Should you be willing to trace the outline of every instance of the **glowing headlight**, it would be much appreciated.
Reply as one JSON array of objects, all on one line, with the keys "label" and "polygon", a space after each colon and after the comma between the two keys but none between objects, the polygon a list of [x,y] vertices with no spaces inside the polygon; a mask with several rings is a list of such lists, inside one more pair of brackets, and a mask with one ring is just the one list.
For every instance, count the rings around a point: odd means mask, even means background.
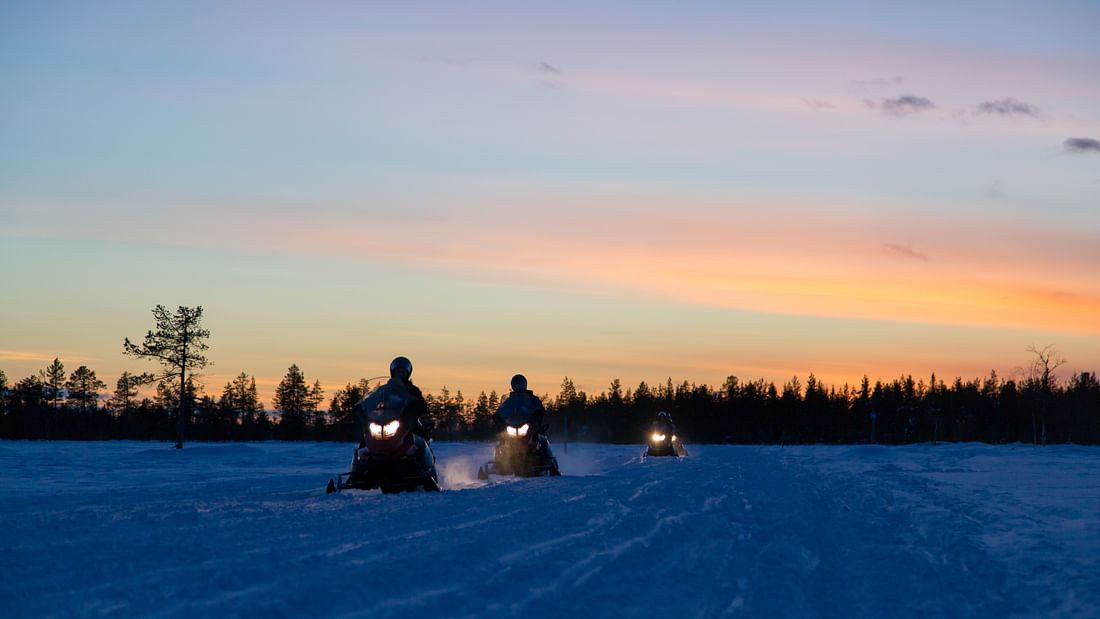
[{"label": "glowing headlight", "polygon": [[525,424],[517,428],[510,425],[506,427],[506,431],[508,435],[513,437],[518,436],[525,436],[529,429],[529,424]]},{"label": "glowing headlight", "polygon": [[674,442],[677,441],[677,437],[676,435],[672,435],[671,440],[672,441]]},{"label": "glowing headlight", "polygon": [[529,425],[528,424],[524,424],[524,425],[518,428],[516,433],[520,436],[525,436],[527,433],[529,429]]},{"label": "glowing headlight", "polygon": [[395,420],[383,426],[371,421],[369,427],[372,437],[379,440],[394,436],[400,426],[399,420]]},{"label": "glowing headlight", "polygon": [[651,438],[655,442],[660,442],[665,440],[666,436],[667,435],[657,433],[653,433]]},{"label": "glowing headlight", "polygon": [[516,436],[517,434],[517,430],[515,427],[511,426],[507,426],[506,429],[506,433],[510,436]]}]

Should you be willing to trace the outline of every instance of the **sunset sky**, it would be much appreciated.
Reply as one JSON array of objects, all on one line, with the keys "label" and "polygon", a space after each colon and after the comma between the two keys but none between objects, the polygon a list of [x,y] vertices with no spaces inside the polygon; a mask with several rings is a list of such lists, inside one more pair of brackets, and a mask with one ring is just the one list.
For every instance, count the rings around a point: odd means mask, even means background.
[{"label": "sunset sky", "polygon": [[1053,344],[1068,360],[1059,377],[1100,366],[1100,3],[915,2],[900,10],[891,3],[742,2],[315,2],[13,2],[0,4],[0,367],[14,383],[59,357],[70,371],[86,364],[112,387],[121,371],[152,371],[156,366],[122,357],[123,338],[140,339],[153,325],[152,306],[204,306],[212,363],[201,380],[210,396],[241,371],[256,376],[265,402],[292,362],[328,390],[387,372],[389,359],[403,353],[415,363],[414,380],[427,390],[506,391],[512,373],[526,373],[535,392],[555,394],[566,374],[589,393],[602,392],[614,377],[628,387],[671,379],[720,384],[727,375],[781,382],[810,374],[836,386],[862,378],[1014,376],[1030,360],[1026,347]]}]

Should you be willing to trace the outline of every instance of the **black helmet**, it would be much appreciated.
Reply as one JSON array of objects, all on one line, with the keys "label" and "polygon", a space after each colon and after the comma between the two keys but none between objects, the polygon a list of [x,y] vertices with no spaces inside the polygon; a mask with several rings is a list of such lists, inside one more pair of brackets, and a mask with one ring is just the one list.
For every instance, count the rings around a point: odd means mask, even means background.
[{"label": "black helmet", "polygon": [[411,377],[412,369],[412,365],[410,360],[403,356],[399,356],[391,361],[390,368],[390,376],[393,377],[398,370],[404,371],[406,379]]},{"label": "black helmet", "polygon": [[527,379],[521,374],[517,374],[512,377],[511,382],[511,389],[514,391],[525,391],[527,388]]}]

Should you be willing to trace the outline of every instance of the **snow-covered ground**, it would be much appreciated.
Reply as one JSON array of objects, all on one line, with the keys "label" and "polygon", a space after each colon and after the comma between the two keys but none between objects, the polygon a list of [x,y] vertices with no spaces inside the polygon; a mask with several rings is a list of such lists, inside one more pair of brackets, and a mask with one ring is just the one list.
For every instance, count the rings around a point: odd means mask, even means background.
[{"label": "snow-covered ground", "polygon": [[0,443],[0,614],[7,617],[48,615],[461,617],[468,616],[931,617],[1100,617],[1100,448],[965,445],[756,447],[689,445],[689,458],[638,460],[642,446],[571,445],[567,456],[556,446],[565,477],[478,482],[474,472],[492,452],[487,444],[435,444],[444,493],[388,495],[352,491],[326,496],[323,486],[350,461],[349,444],[192,444],[179,452],[161,443]]}]

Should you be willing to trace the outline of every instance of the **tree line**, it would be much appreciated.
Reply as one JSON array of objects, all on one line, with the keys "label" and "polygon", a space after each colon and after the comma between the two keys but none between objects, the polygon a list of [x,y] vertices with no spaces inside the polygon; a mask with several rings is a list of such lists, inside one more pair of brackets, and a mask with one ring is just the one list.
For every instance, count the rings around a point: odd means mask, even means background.
[{"label": "tree line", "polygon": [[[1028,349],[1033,359],[1023,378],[1005,379],[992,372],[988,377],[965,381],[958,377],[948,383],[931,375],[927,381],[909,376],[873,383],[865,376],[859,386],[826,386],[811,373],[803,383],[797,376],[779,386],[761,379],[745,381],[731,375],[718,387],[684,381],[625,388],[617,378],[603,392],[589,395],[565,376],[556,395],[543,394],[552,440],[643,443],[649,423],[660,410],[672,413],[685,442],[771,444],[804,443],[903,443],[951,441],[1100,444],[1100,386],[1094,373],[1075,373],[1067,382],[1057,380],[1055,370],[1066,361],[1050,346]],[[153,312],[159,328],[149,333],[141,347],[125,339],[124,354],[159,361],[161,374],[123,372],[109,396],[94,371],[82,365],[68,375],[59,358],[37,373],[11,384],[0,370],[0,439],[167,440],[228,441],[276,440],[355,441],[360,430],[352,409],[372,386],[366,378],[336,390],[327,400],[319,381],[310,382],[295,363],[277,386],[270,413],[259,400],[255,378],[243,372],[225,384],[217,398],[207,394],[193,372],[207,363],[202,355],[209,332],[201,328],[202,308],[180,308],[174,315],[158,305]],[[469,399],[444,387],[439,394],[426,394],[429,415],[435,425],[436,440],[491,440],[497,432],[491,416],[502,399],[494,390]],[[155,384],[155,396],[139,398],[139,388]]]},{"label": "tree line", "polygon": [[[810,374],[804,382],[796,377],[780,385],[762,380],[743,381],[732,375],[720,386],[669,381],[652,387],[643,381],[631,390],[614,379],[605,391],[593,395],[577,390],[570,378],[564,378],[557,395],[542,394],[553,440],[640,443],[657,411],[670,411],[687,442],[773,444],[796,443],[904,443],[950,441],[1100,444],[1100,386],[1094,373],[1075,374],[1067,381],[1043,380],[1042,374],[1018,380],[1001,378],[994,372],[982,379],[943,381],[931,376],[927,381],[907,375],[887,382],[864,379],[859,386],[827,387]],[[0,370],[0,437],[12,439],[132,440],[172,440],[178,427],[179,388],[168,382],[156,383],[155,396],[138,399],[138,389],[150,376],[123,373],[109,397],[99,391],[106,386],[84,365],[66,377],[63,364],[57,359],[43,371],[10,385]],[[184,385],[190,415],[185,421],[187,439],[202,441],[301,440],[354,441],[359,431],[352,407],[369,391],[367,379],[340,388],[327,398],[318,381],[309,382],[297,365],[292,365],[276,390],[272,410],[267,410],[258,397],[255,378],[243,372],[224,385],[218,397],[209,395],[190,377]],[[502,399],[495,391],[470,399],[443,388],[439,394],[426,394],[429,414],[435,424],[435,438],[442,440],[492,440],[496,430],[491,417]]]}]

